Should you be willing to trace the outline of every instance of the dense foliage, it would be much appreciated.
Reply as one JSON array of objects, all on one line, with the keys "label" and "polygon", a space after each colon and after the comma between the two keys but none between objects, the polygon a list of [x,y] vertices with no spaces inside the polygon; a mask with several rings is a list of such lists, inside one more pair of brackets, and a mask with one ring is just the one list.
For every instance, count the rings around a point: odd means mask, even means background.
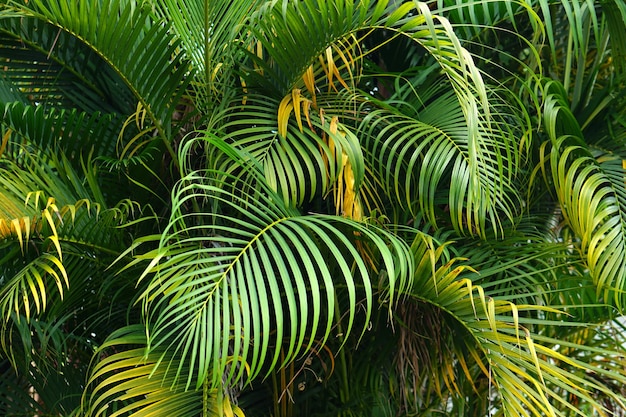
[{"label": "dense foliage", "polygon": [[0,411],[1,415],[126,416],[397,416],[523,416],[626,415],[623,309],[626,303],[626,9],[624,0],[416,1],[380,0],[0,0]]}]

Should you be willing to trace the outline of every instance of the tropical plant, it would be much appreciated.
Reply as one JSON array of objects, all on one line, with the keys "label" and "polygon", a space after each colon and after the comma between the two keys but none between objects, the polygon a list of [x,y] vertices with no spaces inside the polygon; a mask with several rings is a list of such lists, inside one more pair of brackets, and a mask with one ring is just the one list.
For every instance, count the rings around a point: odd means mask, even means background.
[{"label": "tropical plant", "polygon": [[5,415],[128,416],[452,415],[553,416],[623,415],[626,408],[623,311],[626,273],[626,100],[626,4],[621,0],[434,1],[274,0],[0,0],[0,300],[0,411]]}]

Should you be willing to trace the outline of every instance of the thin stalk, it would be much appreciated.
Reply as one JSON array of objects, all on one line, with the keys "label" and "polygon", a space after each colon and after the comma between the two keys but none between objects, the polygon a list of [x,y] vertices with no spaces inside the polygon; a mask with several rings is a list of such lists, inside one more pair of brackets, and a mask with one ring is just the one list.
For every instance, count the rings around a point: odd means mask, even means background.
[{"label": "thin stalk", "polygon": [[[341,348],[338,353],[338,370],[340,374],[341,387],[340,390],[340,398],[343,403],[347,402],[349,398],[349,389],[348,378],[347,361],[344,348]],[[337,337],[340,341],[340,345],[343,345],[345,339],[343,327],[341,323],[341,314],[338,303],[337,295],[335,293],[335,300],[334,307],[336,320],[337,324],[336,325],[338,333]]]}]

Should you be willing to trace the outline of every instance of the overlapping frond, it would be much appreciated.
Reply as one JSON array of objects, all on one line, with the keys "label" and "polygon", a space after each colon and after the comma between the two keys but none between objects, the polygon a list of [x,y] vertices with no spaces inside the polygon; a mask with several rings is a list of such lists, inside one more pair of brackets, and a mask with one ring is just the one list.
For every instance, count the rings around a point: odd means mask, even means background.
[{"label": "overlapping frond", "polygon": [[168,375],[166,369],[155,367],[163,358],[158,350],[146,354],[146,333],[143,326],[134,325],[117,331],[99,348],[97,355],[104,357],[95,366],[90,376],[81,415],[93,417],[101,416],[112,417],[120,416],[145,417],[154,415],[173,414],[180,417],[201,415],[209,417],[214,416],[240,417],[244,414],[236,405],[232,404],[228,396],[221,388],[210,388],[206,385],[200,390],[186,390],[172,375]]},{"label": "overlapping frond", "polygon": [[240,0],[204,1],[191,2],[183,0],[162,0],[156,2],[159,14],[166,18],[182,43],[182,51],[191,64],[191,77],[195,77],[195,81],[191,85],[195,92],[194,105],[199,107],[205,117],[212,113],[212,108],[221,103],[227,103],[236,92],[239,81],[235,74],[239,63],[236,59],[240,53],[239,49],[249,35],[249,27],[246,23],[251,14],[257,9],[261,1]]},{"label": "overlapping frond", "polygon": [[[491,129],[482,131],[480,144],[471,142],[467,121],[454,93],[448,92],[434,98],[418,97],[429,102],[423,108],[405,105],[416,110],[418,115],[404,114],[396,109],[384,108],[373,111],[364,120],[357,134],[363,138],[363,145],[367,150],[368,158],[375,167],[375,171],[383,180],[384,187],[401,204],[413,211],[416,201],[421,211],[433,225],[437,226],[437,218],[442,215],[441,205],[447,205],[452,223],[457,230],[462,231],[469,227],[471,233],[483,234],[487,227],[502,229],[501,217],[513,218],[520,205],[519,191],[515,189],[514,180],[519,169],[519,160],[510,156],[515,154],[515,140],[522,142],[522,138],[517,138],[504,121],[493,118]],[[476,153],[483,153],[477,160]]]},{"label": "overlapping frond", "polygon": [[[249,402],[251,416],[269,410],[286,415],[321,399],[330,400],[308,410],[348,414],[454,412],[477,415],[534,416],[608,415],[624,405],[623,326],[608,325],[623,302],[626,244],[623,79],[625,65],[608,57],[623,57],[626,8],[619,1],[563,0],[504,1],[274,0],[260,1],[133,0],[0,0],[0,293],[2,358],[30,376],[15,382],[40,394],[38,406],[15,390],[14,409],[75,416],[242,415],[234,400],[254,379],[271,391],[258,410]],[[394,355],[395,370],[384,359],[369,361],[373,355]],[[304,375],[316,375],[311,387],[298,385]],[[565,89],[542,81],[543,76],[558,78]],[[89,374],[81,408],[76,404]],[[294,393],[295,405],[279,402]],[[0,382],[0,395],[12,390]],[[536,137],[550,139],[540,148]]]},{"label": "overlapping frond", "polygon": [[624,185],[624,156],[619,149],[612,150],[606,147],[595,155],[592,150],[582,139],[581,129],[571,113],[561,91],[551,83],[553,94],[547,97],[544,113],[551,144],[550,155],[550,164],[555,190],[565,219],[576,235],[577,241],[572,242],[580,247],[581,255],[598,287],[598,294],[602,294],[606,302],[615,301],[619,307],[623,305],[622,290],[626,273],[626,192]]},{"label": "overlapping frond", "polygon": [[[299,125],[293,120],[285,120],[285,125],[281,128],[275,114],[280,112],[280,103],[264,97],[249,95],[245,106],[235,103],[229,112],[233,117],[224,126],[227,132],[222,138],[248,154],[261,164],[265,173],[265,180],[288,201],[295,205],[301,205],[320,195],[327,195],[344,171],[343,166],[348,162],[356,180],[353,186],[357,191],[363,178],[365,167],[360,142],[349,126],[342,125],[336,117],[325,116],[323,112],[315,112],[311,109],[307,114],[301,116],[307,120]],[[238,169],[236,161],[212,156],[211,159],[217,168],[230,172]]]},{"label": "overlapping frond", "polygon": [[[433,1],[427,1],[436,13],[445,13],[453,24],[455,26],[464,33],[464,39],[469,39],[478,35],[487,28],[495,27],[504,21],[509,21],[515,26],[520,14],[524,12],[531,14],[535,14],[530,2],[490,1],[466,1],[460,0],[448,1],[437,0]],[[537,17],[537,21],[531,20],[534,24],[539,24]]]},{"label": "overlapping frond", "polygon": [[[283,95],[290,94],[294,88],[309,89],[311,94],[315,94],[313,86],[316,85],[323,90],[341,88],[353,85],[359,74],[358,67],[362,58],[358,52],[359,45],[355,40],[357,31],[365,28],[372,23],[373,4],[369,1],[354,2],[341,0],[336,2],[284,2],[274,1],[266,2],[251,19],[254,38],[261,49],[256,51],[256,43],[250,45],[257,69],[250,72],[250,82],[260,82]],[[254,75],[262,75],[265,81]]]},{"label": "overlapping frond", "polygon": [[0,409],[7,415],[22,413],[25,410],[35,413],[40,410],[40,407],[32,396],[28,394],[29,382],[25,377],[17,375],[14,369],[8,367],[8,361],[4,361],[0,363],[0,368],[3,369],[0,375]]},{"label": "overlapping frond", "polygon": [[[481,272],[472,277],[472,283],[481,286],[488,296],[520,304],[543,304],[560,308],[562,303],[558,299],[566,294],[567,285],[577,286],[583,281],[580,276],[572,274],[569,281],[563,275],[563,270],[569,268],[576,270],[580,263],[579,258],[570,251],[568,244],[559,241],[559,237],[552,231],[542,230],[536,227],[547,220],[537,215],[533,217],[521,219],[513,228],[507,228],[503,237],[484,240],[472,239],[464,239],[454,242],[455,256],[468,259],[463,263],[471,266]],[[575,307],[576,303],[572,302],[570,307]]]},{"label": "overlapping frond", "polygon": [[[391,305],[406,285],[411,263],[406,245],[391,233],[338,216],[316,215],[301,215],[265,184],[259,171],[254,174],[258,179],[254,189],[239,186],[239,178],[219,172],[195,171],[187,174],[175,189],[173,217],[160,240],[159,248],[140,257],[151,262],[144,274],[154,275],[143,297],[153,326],[148,339],[150,349],[162,349],[181,358],[179,368],[170,370],[177,378],[199,387],[206,378],[214,385],[225,379],[231,381],[253,378],[266,366],[272,369],[292,360],[318,338],[327,339],[335,319],[336,291],[344,291],[350,296],[345,333],[350,332],[359,306],[363,306],[366,316],[370,315],[379,275],[383,280],[382,290],[388,292]],[[259,170],[252,161],[250,166],[243,164],[242,169]],[[279,364],[281,347],[286,357]],[[235,153],[244,162],[246,154]],[[194,372],[181,372],[187,368]]]},{"label": "overlapping frond", "polygon": [[92,200],[90,191],[83,185],[67,159],[56,159],[54,166],[46,164],[43,160],[24,154],[23,167],[5,160],[0,168],[0,175],[3,180],[0,186],[0,201],[1,283],[0,296],[5,320],[24,315],[28,321],[34,312],[39,313],[46,309],[48,299],[56,299],[55,293],[62,297],[70,284],[72,270],[68,271],[67,267],[80,269],[81,265],[64,258],[64,252],[68,252],[70,258],[82,256],[83,266],[95,261],[94,254],[105,257],[116,255],[124,243],[123,232],[116,227],[126,221],[135,207],[130,202],[123,202],[116,208],[107,208]]},{"label": "overlapping frond", "polygon": [[[188,71],[179,49],[180,42],[169,31],[168,27],[153,21],[150,8],[131,2],[113,0],[95,3],[55,1],[34,1],[4,5],[3,12],[10,17],[17,12],[46,22],[80,39],[90,47],[111,66],[132,92],[135,97],[147,111],[149,118],[155,126],[166,147],[170,147],[170,140],[169,136],[172,118],[187,83],[185,77]],[[170,149],[173,158],[176,154]]]},{"label": "overlapping frond", "polygon": [[[446,261],[443,246],[435,251],[435,256],[430,255],[434,242],[428,236],[418,236],[412,248],[419,264],[416,273],[412,295],[423,302],[432,304],[454,317],[467,331],[469,337],[463,340],[469,355],[492,382],[497,389],[500,404],[491,404],[494,410],[498,409],[506,416],[563,416],[571,414],[584,416],[588,408],[577,409],[563,396],[562,391],[576,397],[598,413],[607,413],[608,409],[590,393],[597,392],[622,405],[623,398],[619,392],[614,392],[611,384],[604,384],[604,378],[614,381],[624,381],[626,376],[623,370],[592,361],[584,361],[592,358],[596,348],[571,341],[564,341],[562,346],[558,340],[542,334],[541,326],[578,328],[584,330],[585,324],[563,320],[557,321],[538,320],[534,315],[543,312],[549,314],[557,311],[548,306],[516,304],[489,297],[480,285],[474,285],[467,276],[468,270],[462,265],[454,266],[456,260]],[[621,352],[606,350],[606,354],[614,360],[621,358]],[[603,375],[597,378],[578,373],[582,369],[593,370],[593,375]],[[572,348],[587,353],[573,357],[569,353]],[[468,370],[464,369],[466,376],[470,376]]]},{"label": "overlapping frond", "polygon": [[[325,175],[321,162],[329,156],[314,150],[319,147],[320,125],[324,127],[324,117],[340,116],[338,121],[347,125],[363,123],[359,133],[353,137],[360,141],[381,141],[372,132],[378,122],[392,132],[396,126],[385,119],[390,112],[376,111],[376,102],[368,100],[367,94],[357,90],[364,53],[358,49],[368,34],[384,26],[411,40],[434,57],[445,78],[438,81],[453,92],[440,101],[431,103],[423,112],[423,121],[437,123],[437,128],[449,126],[448,139],[441,150],[447,160],[434,167],[435,176],[452,175],[458,187],[451,188],[450,201],[453,223],[458,231],[483,234],[487,225],[499,228],[499,216],[512,217],[518,202],[510,182],[517,168],[515,158],[507,168],[497,164],[516,154],[517,144],[510,140],[511,133],[503,119],[512,115],[499,113],[502,109],[488,103],[488,94],[480,74],[468,52],[463,49],[446,19],[432,14],[422,3],[408,3],[396,10],[388,8],[385,2],[340,3],[332,6],[311,2],[270,3],[258,12],[258,29],[254,33],[261,47],[252,55],[254,64],[245,74],[246,84],[241,104],[234,108],[237,112],[228,126],[229,136],[235,144],[261,155],[267,166],[268,179],[299,204],[307,197],[312,198],[319,188],[324,195],[328,187],[323,178],[328,177],[332,186],[335,177],[332,170]],[[266,105],[248,93],[248,88],[255,88],[267,94],[268,82],[285,95],[274,98],[281,101],[276,112],[276,122],[268,118]],[[350,169],[373,172],[390,172],[385,167],[369,168],[360,161],[350,160]],[[345,90],[342,100],[325,100],[319,95],[327,87],[330,92]],[[419,197],[422,208],[430,205],[429,216],[434,219],[432,195],[423,194]],[[407,137],[419,148],[432,144],[425,140],[418,140],[412,131],[406,131]],[[300,172],[294,170],[294,161],[308,169]],[[452,157],[451,151],[460,145],[463,151]],[[411,162],[410,170],[423,159],[415,157]],[[319,28],[312,32],[299,30],[302,26]],[[422,175],[421,186],[428,183],[429,175]],[[406,156],[406,147],[397,145],[404,153],[398,155],[399,159]],[[286,32],[291,35],[278,41],[275,37]],[[403,192],[402,202],[414,197]],[[393,185],[397,195],[400,187],[396,181]],[[398,169],[406,169],[406,164],[397,164]],[[441,109],[435,109],[435,103],[443,104]],[[436,185],[431,185],[425,192],[432,191]],[[413,178],[412,172],[402,177]],[[423,134],[432,139],[433,135]]]},{"label": "overlapping frond", "polygon": [[[9,80],[20,92],[19,99],[49,108],[64,109],[75,108],[85,112],[124,113],[134,105],[135,100],[127,86],[124,85],[111,68],[96,52],[78,38],[44,20],[26,16],[14,17],[2,15],[0,19],[0,53],[3,58],[3,79]],[[11,103],[16,95],[0,95],[0,101],[4,104]],[[118,100],[113,101],[109,99],[109,94],[114,94]]]},{"label": "overlapping frond", "polygon": [[3,150],[14,159],[18,158],[24,142],[45,149],[58,149],[77,161],[77,167],[81,156],[86,158],[90,153],[102,156],[114,156],[118,133],[122,120],[118,115],[113,114],[107,115],[98,113],[90,114],[73,110],[62,110],[58,111],[53,108],[49,110],[44,106],[38,106],[26,105],[19,102],[12,102],[0,108],[1,118],[0,125],[11,130],[11,139]]}]

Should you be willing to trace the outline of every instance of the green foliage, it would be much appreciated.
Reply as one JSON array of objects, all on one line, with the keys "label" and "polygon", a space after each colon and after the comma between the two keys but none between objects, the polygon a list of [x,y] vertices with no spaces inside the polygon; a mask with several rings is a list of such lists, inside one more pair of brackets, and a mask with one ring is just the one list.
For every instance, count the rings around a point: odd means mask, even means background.
[{"label": "green foliage", "polygon": [[0,0],[0,414],[90,416],[286,416],[298,415],[621,416],[626,408],[623,311],[626,270],[626,108],[625,104],[626,6],[622,0],[435,1],[341,0],[202,1],[198,0]]}]

